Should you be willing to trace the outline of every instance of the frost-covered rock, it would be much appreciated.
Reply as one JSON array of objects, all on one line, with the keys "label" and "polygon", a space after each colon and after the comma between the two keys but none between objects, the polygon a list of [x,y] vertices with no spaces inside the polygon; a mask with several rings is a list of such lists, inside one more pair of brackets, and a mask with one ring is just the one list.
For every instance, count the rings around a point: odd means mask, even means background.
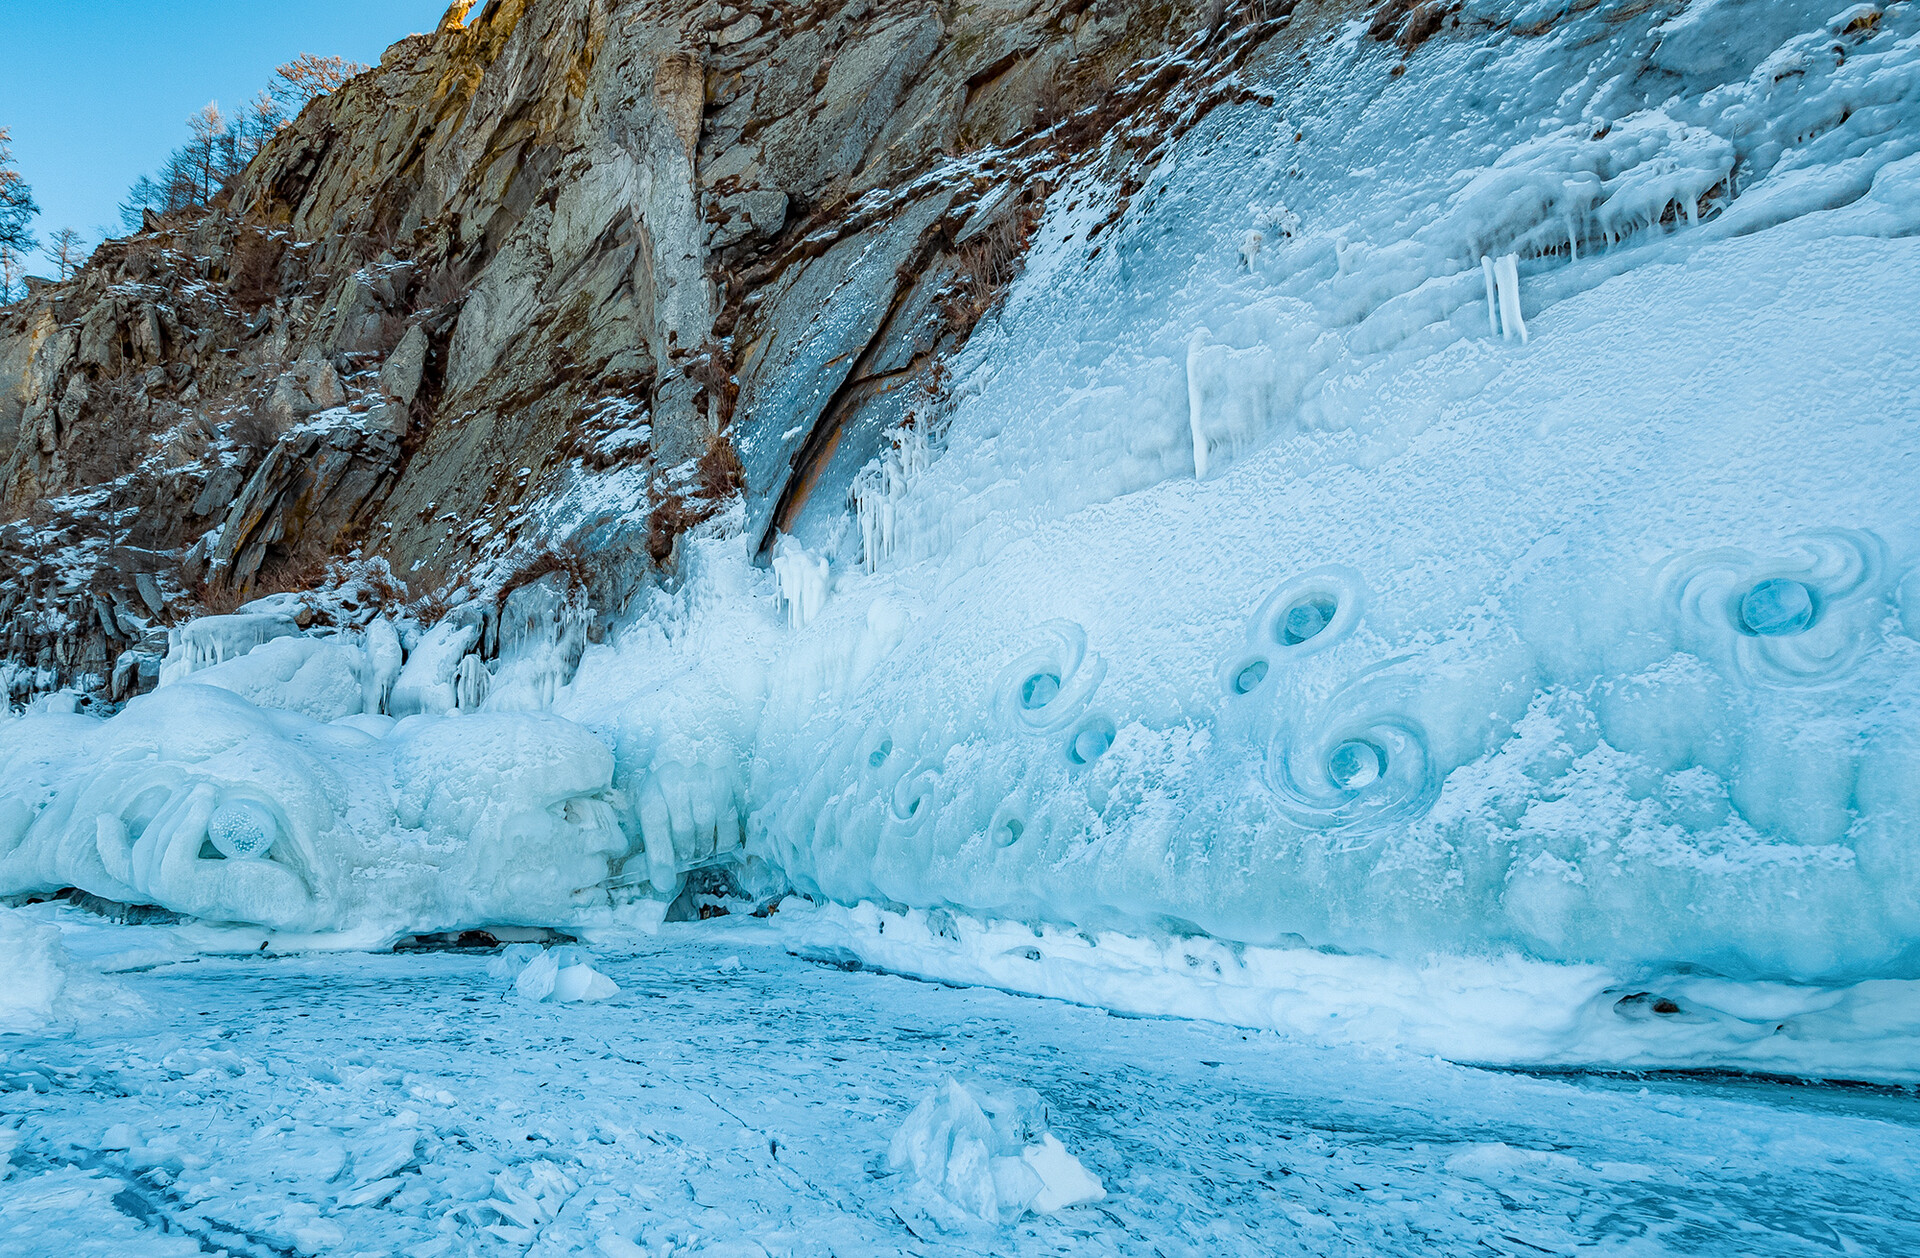
[{"label": "frost-covered rock", "polygon": [[[969,909],[985,916],[1410,958],[1506,956],[1626,974],[1688,972],[1839,987],[1920,976],[1920,708],[1915,465],[1892,455],[1920,388],[1902,317],[1920,291],[1920,12],[1903,5],[1839,21],[1841,5],[1536,6],[1478,5],[1526,32],[1461,20],[1408,49],[1372,48],[1352,25],[1301,64],[1279,42],[1242,71],[1277,99],[1223,104],[1161,159],[1138,196],[1090,172],[1055,196],[991,330],[956,357],[937,422],[907,426],[844,497],[817,495],[779,527],[837,564],[833,595],[803,628],[780,628],[769,577],[719,541],[686,545],[686,583],[583,664],[567,712],[610,729],[634,784],[669,763],[739,764],[745,850],[814,898]],[[1242,255],[1250,207],[1282,203],[1296,229]]]}]

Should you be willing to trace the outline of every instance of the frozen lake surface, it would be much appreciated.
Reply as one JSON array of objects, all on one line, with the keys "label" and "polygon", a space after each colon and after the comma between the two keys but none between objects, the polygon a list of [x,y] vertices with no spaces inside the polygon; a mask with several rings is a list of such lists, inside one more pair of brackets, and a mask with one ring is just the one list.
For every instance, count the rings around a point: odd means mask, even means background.
[{"label": "frozen lake surface", "polygon": [[[96,928],[68,935],[75,951],[120,972],[124,1010],[69,1028],[0,1037],[0,1147],[13,1146],[0,1194],[0,1250],[10,1254],[600,1254],[849,1255],[953,1252],[1168,1255],[1909,1254],[1920,1252],[1920,1101],[1910,1091],[1679,1077],[1541,1077],[1474,1069],[1387,1051],[1315,1048],[1203,1022],[1122,1018],[1075,1005],[831,968],[788,955],[773,924],[733,920],[678,926],[597,949],[593,963],[622,989],[602,1004],[526,1004],[474,953],[185,956],[153,928]],[[1039,1090],[1056,1134],[1107,1185],[1106,1201],[975,1233],[917,1236],[902,1219],[900,1178],[885,1169],[888,1142],[916,1101],[950,1072]]]}]

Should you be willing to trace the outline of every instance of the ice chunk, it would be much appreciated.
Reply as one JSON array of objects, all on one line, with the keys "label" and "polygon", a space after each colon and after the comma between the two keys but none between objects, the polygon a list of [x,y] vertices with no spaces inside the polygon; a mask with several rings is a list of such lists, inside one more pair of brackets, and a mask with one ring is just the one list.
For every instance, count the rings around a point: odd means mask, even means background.
[{"label": "ice chunk", "polygon": [[455,681],[462,659],[478,644],[481,626],[471,622],[458,623],[449,616],[443,619],[425,634],[406,660],[392,688],[388,709],[390,715],[402,717],[418,713],[436,715],[454,711],[457,703]]},{"label": "ice chunk", "polygon": [[1011,1222],[1030,1210],[1046,1214],[1104,1198],[1102,1185],[1046,1129],[1045,1107],[1038,1094],[1028,1088],[1001,1088],[947,1076],[919,1102],[890,1142],[888,1164],[894,1170],[909,1173],[909,1183],[930,1193],[946,1208],[988,1223]]},{"label": "ice chunk", "polygon": [[478,656],[469,654],[461,658],[454,677],[455,707],[461,711],[476,711],[485,705],[491,689],[492,675]]},{"label": "ice chunk", "polygon": [[1815,610],[1812,595],[1805,584],[1791,579],[1777,578],[1763,581],[1753,587],[1741,601],[1740,616],[1742,624],[1748,632],[1761,636],[1784,636],[1802,632],[1812,623]]},{"label": "ice chunk", "polygon": [[365,629],[366,661],[363,676],[364,693],[362,711],[368,714],[386,714],[389,710],[389,699],[404,662],[404,652],[398,631],[391,620],[383,616],[374,618]]},{"label": "ice chunk", "polygon": [[1524,345],[1528,339],[1528,331],[1521,312],[1516,254],[1507,254],[1496,259],[1482,255],[1481,264],[1486,281],[1490,317],[1494,332],[1507,340],[1519,339]]},{"label": "ice chunk", "polygon": [[618,985],[582,960],[575,959],[571,949],[541,949],[534,945],[515,945],[490,964],[489,972],[499,978],[514,974],[514,993],[517,998],[532,1002],[592,1002],[607,999],[619,993]]},{"label": "ice chunk", "polygon": [[1205,480],[1210,471],[1251,446],[1266,433],[1286,400],[1273,349],[1263,344],[1243,350],[1217,343],[1205,327],[1193,332],[1187,348],[1188,410],[1196,478]]},{"label": "ice chunk", "polygon": [[12,1027],[34,1026],[54,1017],[72,961],[60,941],[59,930],[50,924],[30,921],[11,910],[0,909],[0,959],[7,972],[7,981],[0,984],[0,1022]]},{"label": "ice chunk", "polygon": [[234,797],[227,800],[212,811],[207,822],[208,838],[219,852],[228,859],[236,860],[265,858],[280,834],[280,825],[268,806],[260,801],[241,797]]},{"label": "ice chunk", "polygon": [[[574,676],[587,643],[587,630],[592,614],[583,593],[572,585],[566,573],[553,572],[508,593],[499,615],[499,658],[490,678],[484,679],[471,667],[463,664],[467,698],[478,697],[490,711],[550,711]],[[466,711],[470,705],[463,701],[459,706]]]},{"label": "ice chunk", "polygon": [[741,844],[742,832],[738,787],[732,770],[724,764],[693,763],[669,760],[656,764],[639,790],[637,808],[646,853],[649,881],[657,894],[670,895],[679,885],[679,874],[732,854]]},{"label": "ice chunk", "polygon": [[[50,1025],[71,1026],[142,1009],[143,1003],[68,950],[56,925],[29,917],[25,911],[0,908],[0,997],[0,1031],[26,1031]],[[4,1144],[0,1144],[0,1177],[5,1175]]]},{"label": "ice chunk", "polygon": [[613,981],[588,965],[578,964],[560,969],[555,976],[551,999],[557,1002],[594,1001],[604,1000],[618,994],[619,988]]},{"label": "ice chunk", "polygon": [[514,980],[514,994],[521,999],[535,1002],[547,1000],[553,995],[558,978],[559,970],[556,960],[550,952],[543,950],[531,958]]},{"label": "ice chunk", "polygon": [[1028,1207],[1036,1213],[1053,1213],[1075,1206],[1103,1200],[1106,1194],[1101,1181],[1084,1167],[1050,1131],[1022,1151],[1021,1159],[1040,1181],[1041,1189],[1028,1201]]},{"label": "ice chunk", "polygon": [[860,472],[851,491],[861,539],[864,565],[869,572],[877,571],[882,562],[895,554],[909,530],[904,510],[907,496],[932,463],[933,454],[927,425],[910,423],[890,431],[885,451]]}]

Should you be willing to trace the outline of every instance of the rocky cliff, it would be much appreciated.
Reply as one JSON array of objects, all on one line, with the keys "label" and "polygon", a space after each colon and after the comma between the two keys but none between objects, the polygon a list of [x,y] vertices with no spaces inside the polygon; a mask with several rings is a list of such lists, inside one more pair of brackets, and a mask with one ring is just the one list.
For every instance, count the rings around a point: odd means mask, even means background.
[{"label": "rocky cliff", "polygon": [[715,0],[493,0],[451,8],[436,31],[402,40],[371,70],[301,112],[215,206],[104,244],[83,271],[0,312],[0,644],[12,699],[67,685],[112,701],[151,682],[169,623],[316,581],[330,559],[385,560],[409,596],[438,606],[497,597],[528,574],[564,570],[608,613],[674,562],[676,538],[738,502],[723,526],[751,530],[764,549],[806,509],[842,512],[855,476],[901,424],[931,424],[942,400],[941,358],[963,342],[1014,272],[1041,204],[1075,163],[1105,163],[1130,193],[1172,139],[1220,100],[1246,95],[1233,74],[1250,49],[1308,19],[1281,0],[1246,7],[1125,0],[722,4]]}]

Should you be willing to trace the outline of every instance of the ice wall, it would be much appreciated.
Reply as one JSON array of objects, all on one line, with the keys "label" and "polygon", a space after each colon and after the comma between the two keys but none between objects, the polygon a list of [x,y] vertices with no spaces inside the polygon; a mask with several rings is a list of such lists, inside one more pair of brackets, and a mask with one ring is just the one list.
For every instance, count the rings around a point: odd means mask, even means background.
[{"label": "ice wall", "polygon": [[[1399,60],[1356,25],[1246,71],[1276,102],[1220,107],[1184,139],[1113,222],[1118,193],[1091,178],[1061,191],[1007,303],[957,363],[949,421],[928,453],[876,463],[831,552],[830,594],[804,624],[780,625],[773,582],[724,541],[691,546],[687,585],[618,643],[588,652],[568,715],[601,729],[636,782],[670,762],[734,781],[747,852],[814,894],[1077,924],[1416,955],[1440,949],[1786,978],[1911,975],[1920,969],[1920,521],[1920,466],[1906,456],[1920,412],[1920,363],[1904,349],[1920,281],[1920,18],[1909,4],[1867,10],[1710,0],[1676,10],[1600,4],[1528,36],[1467,21]],[[1516,16],[1480,2],[1468,19]]]}]

